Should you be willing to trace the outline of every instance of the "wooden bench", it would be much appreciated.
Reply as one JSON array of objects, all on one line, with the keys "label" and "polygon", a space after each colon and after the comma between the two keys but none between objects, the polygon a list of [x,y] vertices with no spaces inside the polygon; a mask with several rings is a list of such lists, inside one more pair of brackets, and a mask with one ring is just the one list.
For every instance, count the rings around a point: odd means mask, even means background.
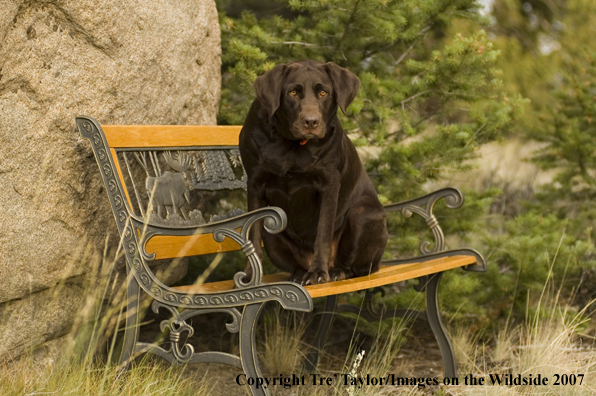
[{"label": "wooden bench", "polygon": [[[378,319],[381,315],[372,305],[372,289],[410,279],[421,278],[420,288],[426,291],[426,313],[422,315],[429,322],[441,350],[446,376],[456,377],[456,362],[450,342],[440,319],[437,293],[441,276],[444,271],[460,267],[472,271],[486,271],[483,257],[473,249],[446,250],[443,233],[433,212],[434,203],[443,198],[450,209],[463,205],[463,195],[455,188],[445,188],[419,198],[386,206],[386,211],[399,211],[406,217],[416,214],[424,218],[434,236],[434,245],[425,242],[421,247],[423,256],[385,261],[379,271],[368,276],[323,284],[303,286],[287,281],[288,274],[280,273],[263,276],[262,266],[248,237],[249,228],[261,221],[267,231],[273,233],[282,232],[286,224],[286,215],[280,208],[270,207],[247,213],[237,210],[205,220],[203,212],[207,210],[207,199],[198,199],[210,191],[246,189],[246,178],[237,147],[241,126],[103,126],[90,117],[76,117],[76,123],[82,136],[90,141],[110,200],[126,258],[128,275],[126,324],[121,362],[126,363],[139,354],[146,352],[157,354],[172,363],[204,362],[228,364],[242,369],[248,377],[261,377],[255,349],[255,330],[258,317],[266,302],[275,301],[287,310],[313,311],[313,298],[327,297],[326,305],[312,351],[307,357],[307,367],[312,370],[316,367],[319,351],[323,346],[337,308],[337,295],[367,289],[366,312],[347,306],[339,308],[359,313],[368,320]],[[249,283],[243,283],[244,272],[239,271],[231,280],[170,288],[158,280],[149,265],[152,260],[177,258],[241,250],[251,263],[254,275]],[[180,340],[183,333],[193,334],[194,330],[186,321],[193,316],[213,312],[230,314],[232,321],[226,325],[228,331],[239,334],[239,355],[216,351],[195,352],[193,346]],[[172,316],[161,324],[161,328],[169,330],[170,347],[139,342],[139,303],[142,291],[153,299],[152,309],[156,312],[164,308]],[[268,390],[252,386],[253,395],[267,395]],[[199,208],[188,209],[191,203],[197,204]]]}]

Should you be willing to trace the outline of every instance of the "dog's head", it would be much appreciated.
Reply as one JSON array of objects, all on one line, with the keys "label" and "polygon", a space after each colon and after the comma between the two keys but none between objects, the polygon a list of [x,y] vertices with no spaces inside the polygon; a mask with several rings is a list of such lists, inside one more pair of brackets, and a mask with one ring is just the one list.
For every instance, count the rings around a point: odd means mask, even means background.
[{"label": "dog's head", "polygon": [[347,107],[355,97],[360,84],[359,79],[351,72],[331,62],[325,64],[308,60],[278,65],[256,79],[254,86],[258,99],[264,104],[274,122],[285,124],[279,130],[287,139],[300,141],[303,145],[308,139],[324,137],[327,131],[327,124],[335,116],[338,104],[344,113]]}]

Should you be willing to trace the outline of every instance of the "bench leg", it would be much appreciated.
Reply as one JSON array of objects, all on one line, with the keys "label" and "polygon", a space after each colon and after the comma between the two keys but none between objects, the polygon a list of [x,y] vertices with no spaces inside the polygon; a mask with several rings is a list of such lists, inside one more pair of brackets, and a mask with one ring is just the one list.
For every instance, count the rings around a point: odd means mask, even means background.
[{"label": "bench leg", "polygon": [[127,366],[130,362],[132,356],[137,342],[139,333],[138,316],[140,296],[140,288],[136,278],[132,277],[128,282],[127,291],[126,320],[125,324],[123,346],[119,361],[122,366]]},{"label": "bench leg", "polygon": [[[257,321],[265,303],[253,304],[245,306],[242,313],[239,338],[240,354],[241,365],[247,379],[251,378],[255,379],[263,377],[258,362],[255,340],[255,333]],[[269,396],[269,391],[261,387],[257,388],[256,384],[250,385],[253,396]]]},{"label": "bench leg", "polygon": [[428,321],[439,345],[443,360],[445,373],[445,377],[449,377],[453,378],[457,376],[457,365],[450,339],[447,335],[440,316],[438,304],[438,287],[443,273],[438,273],[430,276],[426,285],[426,308]]},{"label": "bench leg", "polygon": [[333,295],[326,298],[326,303],[325,310],[321,319],[315,340],[312,348],[308,355],[307,355],[304,367],[307,372],[314,372],[318,364],[320,352],[324,346],[328,337],[337,307],[337,295]]}]

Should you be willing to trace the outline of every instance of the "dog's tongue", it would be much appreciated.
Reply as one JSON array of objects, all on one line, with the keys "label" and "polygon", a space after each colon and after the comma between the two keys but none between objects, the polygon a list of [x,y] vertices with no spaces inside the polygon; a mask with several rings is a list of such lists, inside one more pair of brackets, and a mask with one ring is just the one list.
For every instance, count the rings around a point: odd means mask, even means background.
[{"label": "dog's tongue", "polygon": [[307,143],[308,139],[305,139],[300,141],[300,145],[305,145]]}]

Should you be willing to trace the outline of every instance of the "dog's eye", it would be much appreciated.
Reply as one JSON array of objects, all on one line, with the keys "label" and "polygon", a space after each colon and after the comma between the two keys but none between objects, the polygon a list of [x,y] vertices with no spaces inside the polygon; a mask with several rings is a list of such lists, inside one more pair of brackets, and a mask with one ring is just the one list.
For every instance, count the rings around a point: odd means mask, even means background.
[{"label": "dog's eye", "polygon": [[319,95],[321,96],[325,96],[329,93],[323,90],[321,91],[320,91]]},{"label": "dog's eye", "polygon": [[293,90],[289,92],[290,95],[295,96],[297,95],[297,92],[294,90]]}]

